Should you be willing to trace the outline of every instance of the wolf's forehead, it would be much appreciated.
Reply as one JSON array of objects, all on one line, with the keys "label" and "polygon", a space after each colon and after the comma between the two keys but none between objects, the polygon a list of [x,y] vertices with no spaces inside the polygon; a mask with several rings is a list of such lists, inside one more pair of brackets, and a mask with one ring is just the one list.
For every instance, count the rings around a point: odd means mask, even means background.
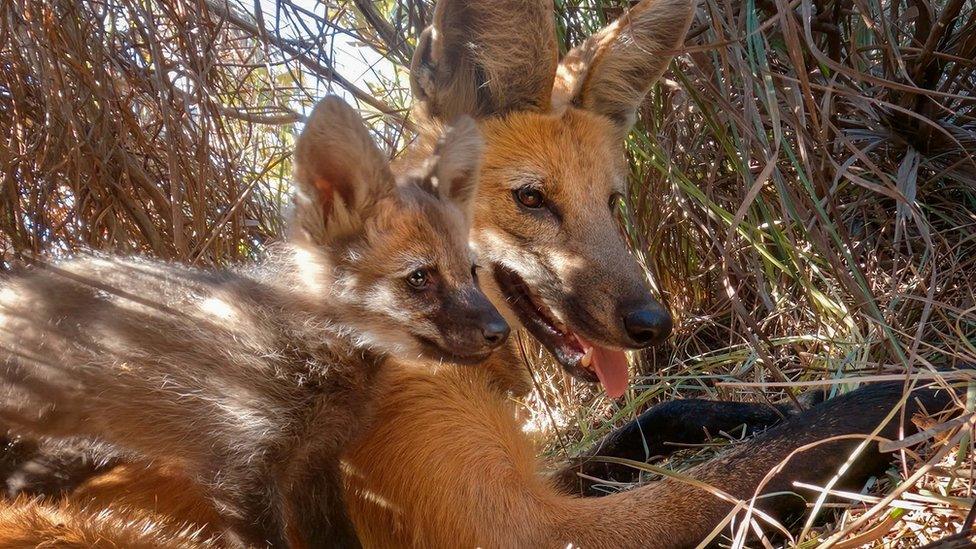
[{"label": "wolf's forehead", "polygon": [[626,165],[624,160],[622,143],[612,127],[605,118],[573,109],[563,118],[566,138],[565,148],[566,152],[558,166],[565,190],[583,199],[586,195],[602,201],[605,194],[623,191]]},{"label": "wolf's forehead", "polygon": [[571,108],[567,113],[561,116],[526,114],[495,122],[488,130],[492,135],[485,161],[487,171],[501,175],[503,179],[492,182],[506,186],[520,186],[522,182],[536,180],[551,192],[569,199],[587,202],[624,189],[625,166],[621,142],[610,123],[602,117]]}]

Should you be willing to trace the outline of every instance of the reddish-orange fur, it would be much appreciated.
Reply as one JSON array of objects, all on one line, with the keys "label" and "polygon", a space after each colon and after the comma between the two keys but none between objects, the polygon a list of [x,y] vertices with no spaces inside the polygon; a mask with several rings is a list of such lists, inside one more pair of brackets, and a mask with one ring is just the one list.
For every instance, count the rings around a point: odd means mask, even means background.
[{"label": "reddish-orange fur", "polygon": [[115,504],[107,506],[101,505],[86,506],[73,500],[55,503],[19,499],[8,502],[0,502],[0,545],[6,549],[35,549],[39,547],[94,549],[201,549],[220,547],[197,526],[177,524],[156,513],[149,513],[136,509],[128,509]]}]

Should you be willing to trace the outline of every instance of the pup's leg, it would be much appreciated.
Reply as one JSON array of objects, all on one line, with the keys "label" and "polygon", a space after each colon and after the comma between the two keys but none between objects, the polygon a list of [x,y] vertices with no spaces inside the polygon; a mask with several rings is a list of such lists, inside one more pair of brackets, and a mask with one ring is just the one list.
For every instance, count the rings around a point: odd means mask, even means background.
[{"label": "pup's leg", "polygon": [[65,450],[62,454],[56,450],[57,445],[37,439],[44,436],[61,438],[87,434],[88,416],[53,383],[34,378],[26,369],[15,366],[16,362],[8,359],[5,365],[0,355],[0,434],[4,435],[0,441],[0,491],[11,497],[21,493],[36,495],[54,495],[77,485],[72,483],[73,477],[84,478],[84,474],[74,475],[75,470],[93,469],[97,464],[92,463],[91,456],[67,447],[71,443],[65,442]]},{"label": "pup's leg", "polygon": [[342,482],[338,458],[321,456],[312,463],[307,463],[300,474],[294,476],[289,489],[288,499],[291,504],[293,523],[308,548],[359,548],[360,544],[354,528],[347,514],[343,496]]},{"label": "pup's leg", "polygon": [[120,451],[107,445],[84,439],[75,439],[66,441],[42,440],[37,441],[21,439],[11,443],[9,452],[0,457],[0,461],[9,461],[0,470],[2,474],[0,481],[5,487],[7,496],[12,498],[21,495],[55,497],[69,493],[90,478],[109,470],[127,459]]},{"label": "pup's leg", "polygon": [[261,463],[242,463],[241,456],[235,455],[228,459],[217,459],[212,474],[203,480],[228,530],[221,539],[230,547],[264,548],[285,549],[289,547],[282,510],[282,496],[269,468]]}]

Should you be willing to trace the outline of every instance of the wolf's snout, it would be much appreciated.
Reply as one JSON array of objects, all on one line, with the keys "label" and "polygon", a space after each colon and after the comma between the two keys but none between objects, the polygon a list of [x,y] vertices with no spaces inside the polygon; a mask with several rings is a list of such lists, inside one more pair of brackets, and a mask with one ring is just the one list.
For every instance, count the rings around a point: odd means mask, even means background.
[{"label": "wolf's snout", "polygon": [[645,347],[661,343],[670,335],[673,325],[671,315],[661,306],[654,304],[642,304],[623,313],[623,323],[628,337],[637,345]]}]

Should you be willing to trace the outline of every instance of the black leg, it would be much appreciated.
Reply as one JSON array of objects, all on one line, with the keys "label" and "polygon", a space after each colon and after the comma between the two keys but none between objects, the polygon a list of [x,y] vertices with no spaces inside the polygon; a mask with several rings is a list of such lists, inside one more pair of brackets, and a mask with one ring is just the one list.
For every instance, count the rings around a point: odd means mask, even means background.
[{"label": "black leg", "polygon": [[[866,435],[876,428],[904,394],[902,382],[871,384],[794,415],[784,422],[760,434],[718,459],[698,467],[696,477],[714,481],[713,485],[739,497],[751,496],[755,486],[754,481],[787,456],[794,449],[807,444],[845,435]],[[803,492],[792,484],[797,480],[819,486],[831,479],[862,438],[828,441],[793,456],[779,474],[775,475],[762,492],[767,493]],[[900,423],[900,415],[896,415],[878,434],[884,438],[897,439],[902,426],[907,437],[918,430],[911,420],[912,416],[923,409],[930,413],[942,412],[952,401],[948,390],[917,389],[906,403],[905,424]],[[880,474],[891,464],[892,455],[879,453],[877,444],[871,444],[851,466],[836,487],[840,489],[859,489],[870,476]],[[775,517],[784,518],[806,511],[805,500],[793,496],[764,498],[760,506]]]},{"label": "black leg", "polygon": [[[684,471],[686,475],[740,499],[749,500],[757,493],[766,496],[756,500],[756,506],[785,525],[793,518],[808,511],[808,502],[814,501],[817,495],[795,486],[797,481],[823,487],[849,459],[852,450],[863,442],[863,437],[873,431],[900,401],[903,394],[903,384],[899,382],[869,385],[796,414],[713,459]],[[673,515],[660,517],[674,526],[673,546],[677,549],[696,547],[732,509],[732,504],[707,491],[674,478],[665,478],[647,487],[648,492],[633,492],[639,502],[641,494],[652,498],[653,504]],[[892,455],[879,453],[877,444],[869,444],[834,487],[844,490],[858,490],[870,476],[883,472],[890,464]],[[933,413],[939,412],[952,402],[949,391],[921,389],[910,394],[904,416],[908,419],[921,408]],[[882,438],[897,439],[902,415],[897,415],[879,431]],[[910,420],[903,425],[906,436],[918,430]]]},{"label": "black leg", "polygon": [[[790,403],[774,406],[764,404],[687,399],[662,403],[648,409],[636,419],[611,433],[556,474],[553,480],[569,492],[589,496],[605,495],[602,491],[595,489],[597,482],[578,475],[619,482],[635,482],[640,472],[628,466],[601,461],[595,458],[602,456],[614,457],[643,462],[665,457],[681,449],[680,445],[699,444],[723,432],[751,435],[778,423],[798,410]],[[804,395],[804,405],[817,401],[816,394]]]}]

